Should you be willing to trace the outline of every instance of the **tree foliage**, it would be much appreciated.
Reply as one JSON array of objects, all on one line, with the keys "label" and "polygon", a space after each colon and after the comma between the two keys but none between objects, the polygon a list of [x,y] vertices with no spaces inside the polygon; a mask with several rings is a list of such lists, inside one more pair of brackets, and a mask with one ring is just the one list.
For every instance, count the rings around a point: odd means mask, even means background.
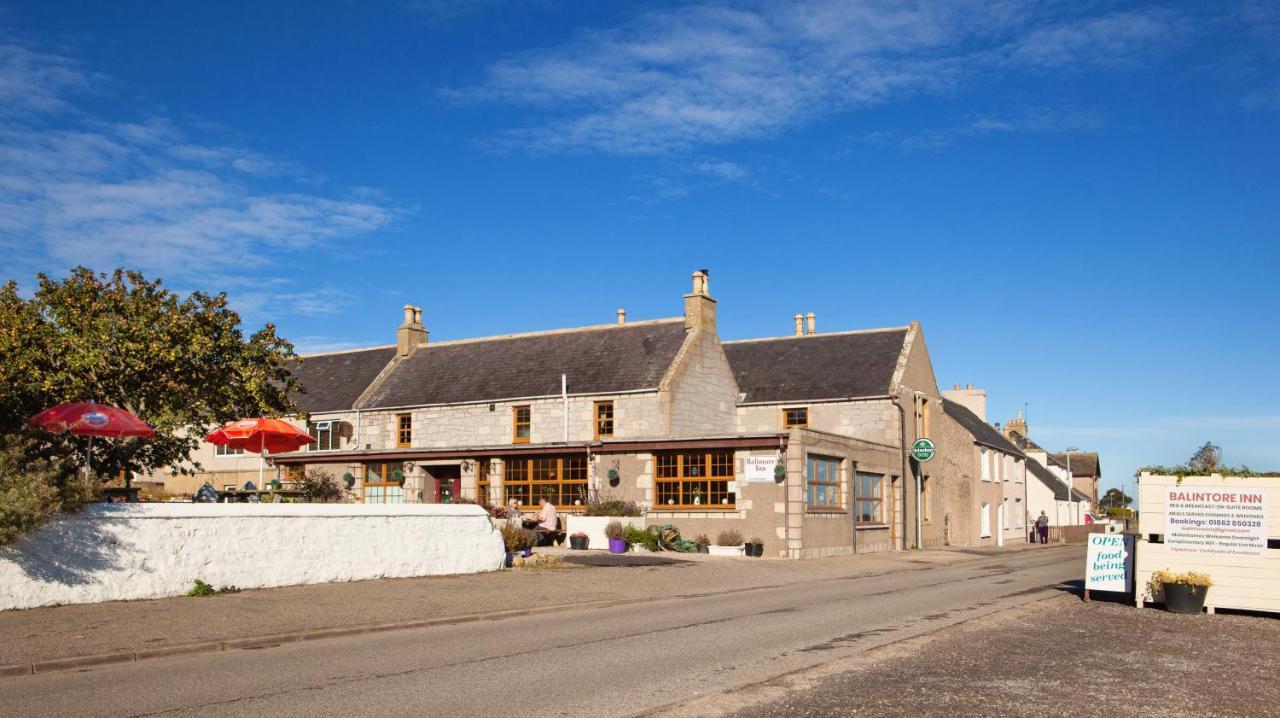
[{"label": "tree foliage", "polygon": [[1216,445],[1207,440],[1188,460],[1187,465],[1194,470],[1204,472],[1211,472],[1218,468],[1221,461],[1222,451],[1220,446]]},{"label": "tree foliage", "polygon": [[1121,489],[1115,488],[1111,488],[1104,493],[1099,502],[1099,506],[1103,508],[1125,508],[1130,506],[1132,502],[1132,498],[1124,493]]},{"label": "tree foliage", "polygon": [[294,348],[269,324],[246,338],[238,314],[229,308],[226,295],[195,292],[183,298],[137,272],[119,269],[107,276],[79,266],[61,282],[41,273],[33,296],[24,299],[13,281],[0,288],[0,341],[7,359],[0,363],[0,435],[26,434],[29,460],[45,459],[64,482],[84,465],[85,437],[55,436],[25,428],[26,418],[59,403],[91,400],[124,408],[156,427],[156,439],[94,440],[92,464],[98,474],[113,478],[119,471],[192,473],[199,467],[190,458],[205,433],[223,422],[246,416],[287,415],[295,410],[288,396],[299,388],[288,370]]},{"label": "tree foliage", "polygon": [[57,511],[78,506],[91,498],[93,487],[79,476],[60,481],[60,472],[54,463],[46,459],[29,460],[28,455],[31,451],[30,442],[20,436],[8,436],[0,446],[0,546],[7,545],[23,534],[39,525]]},{"label": "tree foliage", "polygon": [[1216,473],[1224,476],[1245,477],[1279,477],[1280,473],[1272,471],[1256,472],[1245,466],[1234,467],[1222,464],[1222,448],[1207,440],[1188,460],[1185,464],[1174,466],[1152,465],[1141,467],[1135,471],[1135,477],[1139,477],[1145,472],[1154,475],[1175,476],[1181,479],[1188,476],[1205,475]]}]

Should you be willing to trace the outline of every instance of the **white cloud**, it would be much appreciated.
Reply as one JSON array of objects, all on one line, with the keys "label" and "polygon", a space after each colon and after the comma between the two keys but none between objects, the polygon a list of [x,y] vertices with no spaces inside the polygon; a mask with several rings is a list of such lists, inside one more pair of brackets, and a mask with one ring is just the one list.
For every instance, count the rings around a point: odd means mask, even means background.
[{"label": "white cloud", "polygon": [[[69,58],[38,52],[12,42],[0,45],[0,104],[22,109],[0,117],[0,247],[7,255],[0,262],[12,276],[40,270],[57,272],[79,263],[99,270],[126,265],[179,282],[216,273],[232,275],[286,261],[297,251],[320,247],[331,240],[364,234],[388,226],[397,210],[383,198],[365,189],[316,192],[312,178],[304,177],[295,164],[221,140],[217,129],[184,127],[165,117],[147,117],[129,123],[84,113],[75,103],[89,76]],[[315,313],[319,306],[302,302],[300,314]],[[309,185],[310,191],[298,191],[299,184]]]},{"label": "white cloud", "polygon": [[[868,131],[855,139],[867,144],[895,146],[906,151],[937,149],[948,146],[962,138],[1019,133],[1052,133],[1094,130],[1103,126],[1106,122],[1100,113],[1070,108],[1029,107],[1014,111],[1004,115],[976,115],[954,126],[913,130],[888,129]],[[844,150],[839,155],[849,154]]]},{"label": "white cloud", "polygon": [[950,91],[982,73],[1131,63],[1177,35],[1177,19],[1164,12],[1113,13],[1099,17],[1060,17],[1036,3],[898,3],[869,0],[808,0],[760,5],[758,10],[701,6],[646,13],[626,27],[586,31],[564,46],[518,55],[490,65],[482,82],[442,93],[454,101],[515,104],[531,107],[540,120],[491,140],[492,146],[542,152],[589,150],[618,154],[660,154],[770,135],[818,116],[869,106],[917,94]]}]

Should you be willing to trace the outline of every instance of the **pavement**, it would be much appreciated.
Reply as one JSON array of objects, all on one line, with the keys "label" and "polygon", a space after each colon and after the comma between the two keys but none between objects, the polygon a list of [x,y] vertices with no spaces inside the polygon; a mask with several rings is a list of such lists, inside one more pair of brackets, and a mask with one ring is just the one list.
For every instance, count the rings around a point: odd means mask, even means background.
[{"label": "pavement", "polygon": [[0,667],[0,675],[75,668],[84,663],[134,659],[128,655],[172,655],[185,647],[195,650],[225,650],[216,645],[241,641],[255,648],[257,639],[420,627],[424,624],[571,606],[588,606],[882,574],[975,560],[986,555],[1052,548],[1021,545],[997,549],[915,551],[803,560],[728,558],[666,553],[640,556],[548,549],[538,551],[571,558],[589,558],[594,566],[509,571],[476,575],[348,582],[254,590],[214,596],[83,604],[0,612]]},{"label": "pavement", "polygon": [[[92,614],[97,622],[82,636],[98,645],[135,645],[163,632],[167,622],[182,639],[213,634],[182,624],[192,605],[200,616],[261,614],[279,619],[272,627],[351,622],[366,604],[380,617],[425,618],[424,610],[443,607],[442,616],[464,616],[501,606],[513,611],[488,618],[302,641],[261,641],[261,649],[215,652],[0,679],[0,703],[10,715],[207,715],[232,716],[346,714],[361,715],[491,715],[521,712],[564,716],[629,715],[676,710],[691,700],[726,695],[832,662],[852,658],[1060,594],[1055,587],[1081,574],[1083,546],[1049,546],[996,552],[931,551],[808,561],[696,559],[669,565],[521,571],[459,578],[376,582],[241,593],[211,598],[116,604],[116,614]],[[127,615],[129,609],[154,603],[171,607],[134,626],[148,631],[131,639],[103,622]],[[39,614],[45,627],[111,606],[24,610],[0,631],[12,631],[24,616]],[[24,658],[46,643],[69,651],[69,635],[45,642],[31,627]],[[336,588],[353,593],[300,592]],[[535,611],[568,600],[555,611]]]}]

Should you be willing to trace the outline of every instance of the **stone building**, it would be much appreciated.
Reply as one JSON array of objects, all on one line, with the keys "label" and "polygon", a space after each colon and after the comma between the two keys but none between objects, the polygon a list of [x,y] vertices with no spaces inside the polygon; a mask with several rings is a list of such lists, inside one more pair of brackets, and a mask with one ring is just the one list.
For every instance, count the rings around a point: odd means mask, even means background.
[{"label": "stone building", "polygon": [[[932,544],[947,543],[954,545],[999,545],[1027,541],[1027,467],[1025,454],[969,406],[985,411],[985,403],[962,402],[950,397],[951,391],[965,391],[958,388],[949,391],[942,404],[946,420],[939,439],[954,447],[947,458],[949,465],[944,468],[942,490],[956,493],[954,500],[942,502],[944,514],[941,530],[932,537]],[[974,391],[970,385],[968,392],[971,397]]]},{"label": "stone building", "polygon": [[[620,309],[616,324],[433,343],[417,307],[407,307],[393,345],[303,357],[296,373],[306,392],[296,399],[317,442],[304,451],[270,457],[283,479],[314,468],[344,479],[358,499],[367,502],[435,502],[460,496],[498,504],[514,498],[530,509],[543,496],[570,514],[598,495],[642,503],[648,524],[675,524],[686,537],[731,528],[764,540],[766,555],[801,557],[898,549],[922,544],[946,497],[935,485],[937,470],[923,465],[918,496],[913,466],[903,449],[945,420],[921,325],[852,332],[817,334],[813,315],[798,317],[794,336],[721,343],[707,272],[698,271],[678,317],[629,322]],[[217,488],[256,475],[257,457],[225,458],[231,472],[204,476]],[[217,458],[204,462],[216,471]]]},{"label": "stone building", "polygon": [[[1066,470],[1055,466],[1048,452],[1027,436],[1027,424],[1020,411],[1015,418],[1005,424],[1004,436],[1027,455],[1027,509],[1029,520],[1033,521],[1043,512],[1048,516],[1051,526],[1083,525],[1086,521],[1085,516],[1091,509],[1091,501],[1089,497],[1071,486]],[[1072,453],[1073,470],[1077,454]]]}]

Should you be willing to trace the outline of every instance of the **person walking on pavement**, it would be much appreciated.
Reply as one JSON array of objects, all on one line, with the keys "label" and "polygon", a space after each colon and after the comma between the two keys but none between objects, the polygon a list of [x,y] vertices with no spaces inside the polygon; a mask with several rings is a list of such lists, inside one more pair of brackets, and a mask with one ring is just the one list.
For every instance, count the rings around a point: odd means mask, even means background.
[{"label": "person walking on pavement", "polygon": [[1048,537],[1049,519],[1046,513],[1042,510],[1039,517],[1036,520],[1036,526],[1039,537],[1039,542],[1042,544],[1048,544]]}]

